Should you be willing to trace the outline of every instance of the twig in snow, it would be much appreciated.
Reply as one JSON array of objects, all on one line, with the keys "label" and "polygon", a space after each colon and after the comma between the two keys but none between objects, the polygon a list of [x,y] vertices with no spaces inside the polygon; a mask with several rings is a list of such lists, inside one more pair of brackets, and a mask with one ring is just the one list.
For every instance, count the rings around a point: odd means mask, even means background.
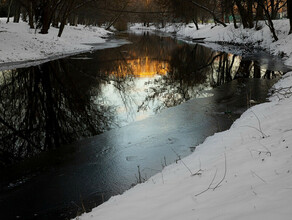
[{"label": "twig in snow", "polygon": [[[163,171],[161,170],[150,168],[145,168],[142,170],[149,169],[147,170],[157,171],[161,173],[162,181],[164,185],[164,180]],[[152,181],[153,183],[153,178]]]},{"label": "twig in snow", "polygon": [[292,86],[288,87],[285,87],[277,89],[273,89],[272,92],[272,94],[274,94],[278,97],[279,101],[285,98],[287,98],[291,97],[292,93]]},{"label": "twig in snow", "polygon": [[210,189],[213,189],[211,187],[216,177],[217,173],[218,170],[216,168],[216,171],[214,175],[212,180],[209,185],[208,188],[197,194],[194,196],[198,196],[204,193]]},{"label": "twig in snow", "polygon": [[167,165],[166,158],[164,155],[164,161],[161,160],[161,165],[163,170]]},{"label": "twig in snow", "polygon": [[224,153],[225,163],[224,174],[222,178],[218,183],[213,189],[213,191],[217,188],[218,188],[221,183],[223,182],[226,177],[227,169],[227,164],[226,153]]},{"label": "twig in snow", "polygon": [[140,167],[139,165],[137,166],[138,170],[138,178],[135,174],[135,176],[137,180],[138,185],[139,183],[143,183],[145,180],[146,179],[142,178]]},{"label": "twig in snow", "polygon": [[80,200],[82,207],[83,212],[87,212],[86,211],[83,201],[81,194],[80,195]]},{"label": "twig in snow", "polygon": [[269,137],[262,131],[261,123],[258,117],[254,112],[255,111],[251,111],[255,116],[258,122],[259,129],[263,136],[263,138]]},{"label": "twig in snow", "polygon": [[172,148],[171,147],[172,150],[177,156],[182,163],[187,169],[190,173],[192,177],[194,175],[190,169],[184,162],[181,158],[179,154]]},{"label": "twig in snow", "polygon": [[189,172],[190,172],[191,176],[201,175],[203,170],[201,168],[201,160],[200,163],[200,168],[197,172],[193,173],[191,170],[184,162],[181,158],[181,156],[172,148],[171,148],[173,152],[177,155],[178,159],[177,162],[178,160],[182,162],[182,164],[186,167]]},{"label": "twig in snow", "polygon": [[265,134],[262,130],[261,123],[257,115],[252,111],[251,111],[255,116],[258,122],[259,128],[258,128],[251,126],[247,125],[243,126],[240,127],[249,127],[254,129],[261,133],[262,137],[262,138],[266,138],[269,137],[269,136]]},{"label": "twig in snow", "polygon": [[251,173],[257,177],[262,181],[265,183],[267,183],[267,182],[253,171],[251,169]]},{"label": "twig in snow", "polygon": [[214,186],[216,187],[211,187],[213,184],[217,175],[218,168],[217,170],[216,168],[216,171],[214,175],[212,180],[207,188],[201,192],[195,195],[196,196],[198,196],[212,189],[213,191],[220,186],[220,185],[224,180],[226,178],[227,170],[227,164],[226,153],[224,153],[225,163],[224,174],[220,181]]}]

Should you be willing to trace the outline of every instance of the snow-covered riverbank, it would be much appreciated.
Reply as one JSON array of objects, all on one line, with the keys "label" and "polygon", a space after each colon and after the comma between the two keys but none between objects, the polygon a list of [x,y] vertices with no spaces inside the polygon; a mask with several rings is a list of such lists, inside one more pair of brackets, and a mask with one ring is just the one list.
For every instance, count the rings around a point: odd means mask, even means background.
[{"label": "snow-covered riverbank", "polygon": [[[142,220],[159,219],[164,220],[225,219],[291,219],[292,185],[292,99],[291,95],[292,91],[292,72],[285,75],[275,86],[271,102],[255,106],[244,113],[233,125],[230,130],[216,134],[197,147],[193,154],[167,167],[160,173],[150,178],[147,182],[138,185],[121,195],[113,197],[109,201],[94,209],[91,213],[83,214],[79,219],[130,220]],[[109,33],[103,29],[95,27],[66,27],[64,34],[61,38],[57,38],[57,29],[51,28],[48,35],[37,34],[24,23],[17,24],[11,23],[6,24],[4,19],[0,19],[0,65],[23,61],[47,59],[58,56],[63,56],[91,50],[93,46],[87,44],[104,44]],[[211,29],[211,25],[200,26],[200,31],[196,31],[194,25],[176,26],[169,26],[161,31],[172,33],[176,31],[178,35],[191,38],[204,38],[209,42],[225,42],[242,44],[246,43],[266,49],[270,53],[284,57],[286,64],[292,66],[292,35],[288,35],[288,20],[275,21],[275,25],[280,40],[274,43],[268,28],[264,25],[260,31],[236,29],[231,25],[226,28],[218,26]],[[142,25],[134,25],[132,29],[140,29]],[[156,30],[153,26],[148,29]],[[284,90],[279,88],[289,88]]]},{"label": "snow-covered riverbank", "polygon": [[[162,32],[175,34],[179,37],[183,37],[185,40],[188,39],[191,41],[193,39],[204,39],[205,42],[214,43],[219,42],[224,43],[246,45],[249,47],[251,46],[259,48],[264,49],[268,52],[274,55],[283,57],[286,61],[286,65],[292,65],[292,35],[288,35],[289,29],[289,20],[284,19],[274,21],[275,28],[279,39],[278,41],[274,42],[272,35],[267,25],[265,25],[263,21],[258,24],[260,30],[250,29],[243,29],[241,26],[237,29],[234,28],[233,24],[229,24],[225,29],[221,26],[214,26],[214,24],[199,25],[199,30],[196,30],[195,24],[176,24],[174,25],[170,24],[163,28],[158,28],[153,25],[148,26],[150,27],[145,27],[141,24],[135,24],[130,26],[130,30],[143,30],[162,31]],[[215,44],[206,44],[206,46],[209,46],[217,50],[222,50],[229,49],[228,44],[226,47]],[[238,52],[240,53],[240,49]]]},{"label": "snow-covered riverbank", "polygon": [[[228,131],[218,133],[206,139],[204,143],[198,146],[193,154],[167,167],[160,173],[150,178],[147,182],[138,185],[121,195],[113,197],[109,201],[94,209],[91,213],[83,214],[79,219],[140,220],[159,219],[166,220],[220,219],[224,220],[243,219],[277,219],[286,220],[291,219],[292,212],[291,208],[292,196],[292,109],[292,72],[285,75],[274,87],[270,102],[255,106],[246,111],[232,126]],[[177,28],[178,33],[186,37],[197,38],[206,37],[210,41],[225,41],[233,43],[250,43],[257,44],[273,54],[279,54],[285,57],[287,64],[292,66],[292,35],[288,36],[288,24],[285,20],[276,22],[276,27],[280,40],[274,43],[265,26],[259,33],[252,30],[234,30],[232,26],[226,28],[216,27],[212,29],[208,26],[202,27],[197,33],[194,28],[188,25],[183,28]],[[176,28],[168,27],[165,31],[171,32]],[[139,25],[135,25],[132,29],[139,28]]]},{"label": "snow-covered riverbank", "polygon": [[117,42],[106,44],[108,37],[113,33],[105,30],[105,29],[93,26],[85,26],[81,25],[75,26],[66,26],[62,37],[57,37],[58,32],[58,28],[51,27],[48,34],[44,35],[38,33],[40,30],[29,29],[28,24],[23,22],[17,23],[9,22],[11,23],[6,23],[6,18],[0,18],[0,69],[11,68],[21,66],[25,66],[25,62],[28,61],[30,66],[32,62],[39,63],[48,60],[88,51],[95,49],[100,49],[110,47],[114,47],[126,42]]}]

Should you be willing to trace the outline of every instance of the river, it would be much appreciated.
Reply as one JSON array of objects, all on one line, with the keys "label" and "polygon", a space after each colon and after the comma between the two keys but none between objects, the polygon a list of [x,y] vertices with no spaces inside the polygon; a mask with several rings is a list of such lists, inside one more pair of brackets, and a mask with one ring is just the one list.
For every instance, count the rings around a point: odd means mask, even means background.
[{"label": "river", "polygon": [[138,183],[161,171],[163,167],[195,151],[195,147],[214,133],[228,129],[235,120],[251,105],[267,101],[268,91],[278,78],[288,70],[281,61],[262,52],[252,51],[242,57],[237,55],[215,51],[198,44],[188,44],[173,38],[144,32],[139,34],[128,33],[120,36],[132,43],[115,48],[105,49],[64,58],[29,67],[3,70],[0,74],[1,97],[0,112],[0,130],[1,134],[0,169],[0,203],[1,219],[69,219],[100,204],[113,196],[121,193]]}]

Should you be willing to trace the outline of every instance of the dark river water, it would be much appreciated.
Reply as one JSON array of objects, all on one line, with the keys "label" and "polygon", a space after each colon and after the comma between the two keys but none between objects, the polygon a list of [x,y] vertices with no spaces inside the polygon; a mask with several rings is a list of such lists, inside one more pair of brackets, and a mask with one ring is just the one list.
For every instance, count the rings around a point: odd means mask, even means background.
[{"label": "dark river water", "polygon": [[0,207],[1,219],[69,219],[102,203],[114,195],[121,193],[158,172],[166,165],[195,151],[194,147],[216,132],[228,129],[236,118],[254,103],[265,102],[269,90],[279,76],[289,70],[280,61],[261,52],[251,52],[242,58],[237,55],[214,51],[198,44],[189,44],[167,37],[144,33],[139,35],[127,34],[120,36],[133,43],[115,48],[95,51],[24,68],[4,70],[0,73],[0,176]]}]

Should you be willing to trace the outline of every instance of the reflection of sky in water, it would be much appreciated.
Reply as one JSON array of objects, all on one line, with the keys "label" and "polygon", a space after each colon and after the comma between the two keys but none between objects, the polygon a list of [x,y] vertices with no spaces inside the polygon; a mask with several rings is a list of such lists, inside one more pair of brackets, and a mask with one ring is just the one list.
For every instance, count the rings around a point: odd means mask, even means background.
[{"label": "reflection of sky in water", "polygon": [[[213,95],[209,90],[214,87],[219,86],[236,78],[253,78],[255,72],[260,76],[268,75],[267,79],[273,77],[273,71],[268,71],[250,60],[242,60],[240,56],[215,51],[199,45],[190,45],[179,43],[174,39],[143,35],[138,37],[129,35],[129,39],[134,43],[117,48],[83,54],[69,58],[53,61],[34,67],[4,71],[0,71],[0,78],[1,94],[0,113],[9,125],[13,125],[16,129],[8,128],[2,125],[7,146],[14,145],[20,141],[27,146],[31,143],[42,144],[43,149],[74,141],[81,137],[94,135],[114,127],[126,125],[134,121],[142,120],[159,112],[164,109],[179,105],[193,98],[205,97]],[[29,139],[11,135],[17,129],[22,130]]]},{"label": "reflection of sky in water", "polygon": [[[134,78],[131,81],[131,86],[127,87],[127,92],[126,97],[122,97],[120,91],[114,86],[114,82],[103,84],[100,97],[103,97],[102,104],[111,106],[115,106],[117,120],[118,126],[123,126],[131,122],[145,119],[150,116],[155,114],[154,109],[161,105],[163,101],[165,101],[167,94],[149,102],[146,109],[145,108],[138,110],[139,106],[142,105],[150,90],[164,85],[157,84],[158,80],[162,80],[162,76],[167,76],[170,67],[168,62],[152,59],[147,56],[143,57],[140,57],[136,59],[127,60],[121,63],[115,71],[107,72],[107,74],[122,77],[130,76]],[[205,93],[201,90],[208,90],[211,88],[204,85],[194,87],[193,97],[199,98],[211,96],[211,93]],[[180,94],[174,94],[177,99],[180,98]],[[98,99],[96,103],[100,103]]]},{"label": "reflection of sky in water", "polygon": [[[212,93],[208,92],[213,86],[221,84],[234,78],[238,71],[241,64],[242,58],[236,55],[217,52],[198,46],[196,49],[188,48],[186,52],[183,46],[178,45],[169,51],[160,50],[158,55],[154,55],[150,53],[151,45],[143,45],[143,49],[136,51],[126,49],[121,51],[122,57],[116,61],[115,67],[104,70],[102,71],[110,78],[131,78],[127,82],[126,93],[117,89],[114,81],[110,81],[102,85],[100,97],[96,99],[96,103],[115,107],[116,122],[119,126],[123,126],[131,122],[142,120],[165,108],[177,105],[191,98],[202,98],[212,96]],[[255,70],[254,64],[250,63],[248,68],[243,71],[248,71],[252,78]],[[197,76],[189,74],[190,70],[195,72],[191,74],[203,75],[203,78],[192,79]],[[264,76],[267,70],[259,66],[261,76]],[[197,73],[195,69],[202,67],[202,73]],[[193,69],[183,68],[180,66],[188,66],[189,64]],[[178,62],[174,61],[173,57],[178,56]],[[227,71],[230,75],[230,79],[227,79]],[[172,53],[176,49],[178,53]],[[187,95],[186,98],[181,96]]]},{"label": "reflection of sky in water", "polygon": [[[71,137],[71,141],[84,136],[94,135],[95,126],[112,120],[111,115],[117,115],[120,126],[138,120],[147,119],[141,122],[131,124],[76,143],[78,150],[65,161],[64,170],[60,173],[53,171],[56,176],[41,176],[41,181],[27,181],[32,184],[25,193],[21,189],[21,199],[13,196],[1,204],[4,210],[9,210],[8,206],[32,212],[30,199],[33,192],[38,196],[38,202],[46,200],[49,205],[45,205],[46,210],[53,207],[60,201],[64,204],[79,201],[81,196],[85,199],[94,195],[98,197],[97,192],[105,192],[108,196],[126,189],[136,180],[134,176],[139,163],[143,174],[153,175],[155,170],[160,169],[163,158],[167,157],[167,163],[172,162],[178,157],[171,151],[172,147],[180,156],[185,156],[191,151],[190,147],[202,142],[208,136],[219,130],[227,128],[232,122],[226,111],[232,112],[232,118],[237,116],[246,109],[246,91],[253,92],[253,100],[265,100],[268,87],[264,80],[239,80],[228,83],[212,91],[215,96],[205,99],[197,99],[175,108],[167,109],[155,117],[149,117],[159,110],[180,104],[192,98],[212,94],[205,90],[221,85],[232,80],[238,72],[239,66],[250,73],[247,77],[252,78],[255,68],[252,62],[242,62],[239,56],[217,52],[198,46],[179,45],[172,39],[164,39],[142,36],[136,43],[109,50],[105,50],[68,59],[52,62],[43,66],[14,72],[9,70],[4,78],[4,72],[0,73],[1,96],[0,111],[5,103],[9,108],[0,113],[3,118],[7,112],[14,113],[6,118],[9,123],[24,131],[38,146],[49,135],[54,138],[56,128],[61,129],[62,138]],[[49,124],[57,121],[49,132],[40,126],[31,131],[28,123],[21,123],[20,110],[14,107],[23,102],[24,111],[36,108],[37,112],[32,114],[32,124]],[[46,114],[52,105],[50,101],[46,101],[49,94],[53,100],[55,108],[51,115]],[[30,93],[31,84],[40,91]],[[57,163],[65,158],[59,155],[57,150]],[[256,67],[264,75],[267,71],[260,67]],[[25,201],[22,207],[17,207],[18,201]],[[5,83],[12,86],[5,93]],[[27,107],[31,101],[35,101],[34,107]],[[15,136],[11,136],[8,129],[7,137],[12,137],[14,142]],[[49,154],[48,161],[55,161]],[[137,112],[140,105],[147,103]],[[49,85],[51,90],[44,92]],[[64,188],[64,184],[69,182],[68,186]],[[35,130],[41,134],[30,132]],[[19,97],[12,91],[17,91]],[[43,188],[51,190],[42,191]],[[45,117],[37,117],[41,114]]]},{"label": "reflection of sky in water", "polygon": [[[116,107],[116,109],[118,120],[118,124],[121,126],[125,125],[132,121],[136,121],[144,119],[151,115],[155,114],[150,111],[137,111],[139,105],[141,105],[147,94],[147,90],[152,85],[147,83],[151,78],[147,77],[143,78],[142,77],[138,77],[133,80],[132,85],[133,85],[127,92],[127,99],[124,103],[120,93],[113,84],[105,84],[102,89],[102,91],[105,102],[104,104]],[[152,105],[148,108],[153,109],[156,103],[152,103]],[[157,78],[161,76],[153,76],[153,78]]]}]

